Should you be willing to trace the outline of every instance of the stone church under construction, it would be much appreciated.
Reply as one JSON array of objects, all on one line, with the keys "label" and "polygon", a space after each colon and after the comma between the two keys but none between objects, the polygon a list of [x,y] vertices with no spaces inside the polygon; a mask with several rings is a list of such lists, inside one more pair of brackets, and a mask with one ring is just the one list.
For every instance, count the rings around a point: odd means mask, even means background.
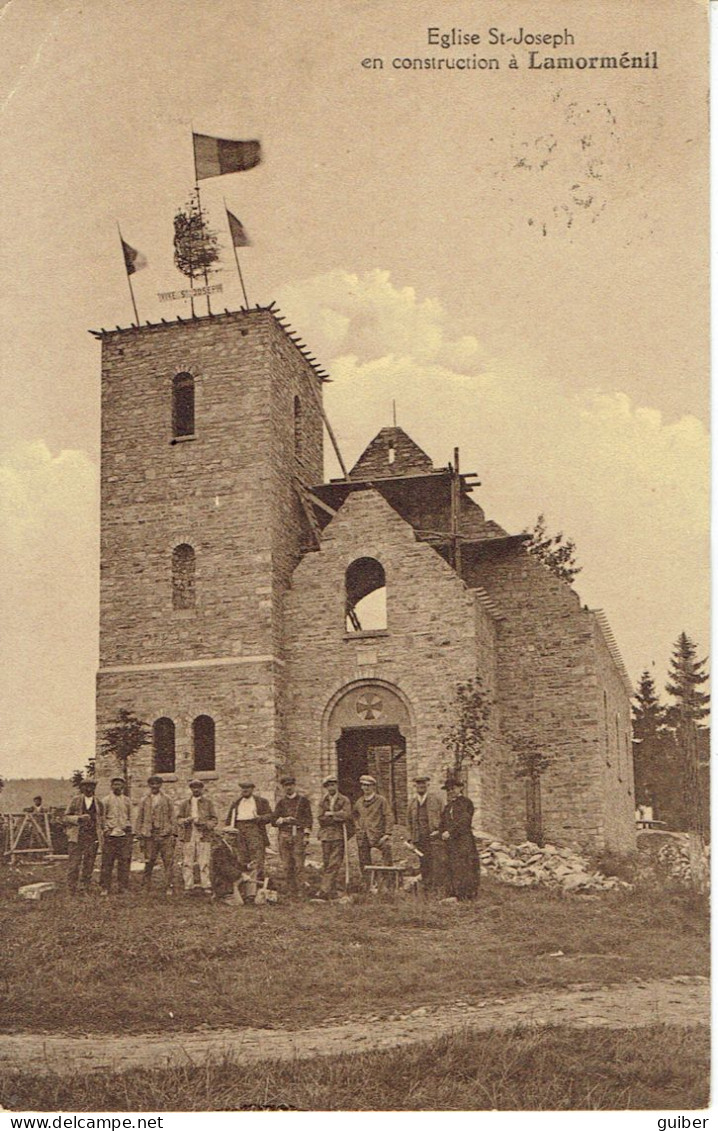
[{"label": "stone church under construction", "polygon": [[[271,800],[279,772],[295,770],[299,785],[316,801],[326,772],[337,771],[342,791],[356,797],[360,774],[374,771],[401,824],[412,779],[421,770],[438,786],[448,759],[441,735],[459,684],[478,676],[491,699],[490,730],[482,763],[470,770],[468,791],[476,807],[475,830],[510,842],[525,841],[540,812],[546,841],[622,852],[635,846],[629,683],[604,615],[583,606],[573,590],[526,551],[524,535],[508,535],[475,502],[476,484],[454,464],[437,466],[400,427],[383,428],[343,479],[323,482],[323,373],[272,307],[97,333],[102,345],[101,618],[97,706],[98,737],[123,707],[150,723],[154,740],[132,759],[133,792],[154,769],[174,796],[185,796],[189,778],[202,778],[220,808],[237,795],[237,781],[249,775]],[[532,741],[546,756],[539,783],[531,784],[517,772],[517,746]],[[113,767],[98,759],[102,778]]]}]

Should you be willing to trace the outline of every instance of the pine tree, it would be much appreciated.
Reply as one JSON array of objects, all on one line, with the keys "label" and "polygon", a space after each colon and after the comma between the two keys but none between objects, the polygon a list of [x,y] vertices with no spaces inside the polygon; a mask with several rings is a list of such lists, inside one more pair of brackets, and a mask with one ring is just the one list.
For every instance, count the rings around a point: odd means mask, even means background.
[{"label": "pine tree", "polygon": [[96,771],[96,761],[94,757],[90,757],[86,763],[84,770],[80,769],[74,770],[71,776],[71,783],[74,788],[79,788],[80,784],[86,779],[94,779]]},{"label": "pine tree", "polygon": [[665,728],[665,710],[660,703],[653,678],[648,670],[643,670],[634,697],[635,701],[632,705],[633,727],[634,741],[641,742],[655,738]]},{"label": "pine tree", "polygon": [[633,719],[633,751],[635,794],[637,804],[649,804],[654,810],[654,817],[663,821],[669,826],[680,827],[682,819],[682,804],[680,790],[676,788],[676,754],[674,741],[666,726],[666,709],[660,702],[653,678],[648,670],[644,670],[640,678],[631,708]]},{"label": "pine tree", "polygon": [[525,547],[531,555],[535,557],[557,577],[571,584],[576,575],[581,572],[581,567],[576,564],[575,554],[576,548],[574,541],[570,539],[565,539],[562,531],[553,536],[547,532],[545,516],[540,513],[533,530],[524,529],[523,533],[530,535]]},{"label": "pine tree", "polygon": [[[201,206],[198,194],[195,190],[191,195],[184,209],[179,209],[174,218],[174,259],[177,269],[189,279],[191,284],[198,278],[204,278],[207,285],[208,273],[219,258],[219,252],[217,235],[208,225],[205,212]],[[194,299],[190,298],[192,314],[194,315]],[[209,295],[207,295],[208,312],[210,310]]]},{"label": "pine tree", "polygon": [[705,670],[706,659],[698,660],[697,645],[683,631],[675,644],[670,664],[669,681],[665,688],[675,701],[668,710],[667,716],[675,734],[675,742],[681,766],[682,789],[685,811],[685,826],[688,832],[692,884],[696,890],[704,890],[707,879],[703,848],[706,824],[706,806],[704,801],[699,758],[699,743],[700,721],[709,714],[710,696],[699,688],[709,680]]},{"label": "pine tree", "polygon": [[710,678],[704,669],[708,659],[698,660],[697,655],[697,645],[683,631],[675,643],[670,663],[669,680],[666,686],[667,692],[675,699],[675,703],[667,710],[668,722],[676,729],[684,719],[691,719],[698,725],[709,713],[710,695],[699,688]]}]

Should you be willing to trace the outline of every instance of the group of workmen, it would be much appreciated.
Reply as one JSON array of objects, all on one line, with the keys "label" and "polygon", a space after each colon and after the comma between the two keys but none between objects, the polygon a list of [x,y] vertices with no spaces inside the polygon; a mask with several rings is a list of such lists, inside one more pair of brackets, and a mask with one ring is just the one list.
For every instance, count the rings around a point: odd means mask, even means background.
[{"label": "group of workmen", "polygon": [[[286,896],[301,899],[305,893],[305,856],[313,821],[310,800],[298,790],[294,776],[281,777],[282,795],[273,808],[249,779],[239,782],[240,793],[229,809],[224,826],[220,829],[215,805],[205,791],[205,783],[196,777],[189,782],[190,795],[177,806],[163,790],[163,779],[154,773],[147,780],[148,792],[141,798],[134,823],[124,777],[111,778],[110,793],[102,799],[95,797],[96,781],[85,778],[63,817],[68,839],[68,886],[71,893],[88,889],[99,850],[101,857],[99,885],[101,895],[109,895],[115,873],[117,892],[128,891],[134,839],[140,840],[144,856],[143,887],[149,889],[156,863],[162,861],[166,894],[174,894],[176,841],[180,842],[183,886],[186,894],[196,891],[230,903],[239,894],[243,903],[254,904],[259,890],[266,892],[265,855],[269,844],[268,825],[277,829],[277,846]],[[443,786],[448,800],[429,790],[429,776],[417,776],[407,815],[409,838],[406,844],[419,860],[423,889],[464,900],[475,897],[479,880],[479,861],[471,826],[474,808],[458,778],[449,776]],[[355,836],[361,874],[368,887],[375,852],[384,868],[392,868],[393,814],[388,800],[377,791],[377,779],[368,773],[360,778],[361,795],[354,803],[338,790],[338,779],[330,775],[324,779],[318,817],[323,870],[316,898],[332,900],[348,885],[348,841]]]}]

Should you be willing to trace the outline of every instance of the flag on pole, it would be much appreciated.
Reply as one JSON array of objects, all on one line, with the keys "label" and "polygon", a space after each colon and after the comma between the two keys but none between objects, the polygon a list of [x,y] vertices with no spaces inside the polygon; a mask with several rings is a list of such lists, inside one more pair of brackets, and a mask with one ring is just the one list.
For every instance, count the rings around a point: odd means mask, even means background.
[{"label": "flag on pole", "polygon": [[244,227],[239,219],[226,208],[227,217],[233,245],[236,247],[244,247],[249,246],[251,242]]},{"label": "flag on pole", "polygon": [[261,148],[259,140],[234,140],[217,138],[193,132],[194,161],[197,180],[248,170],[259,164],[261,160]]},{"label": "flag on pole", "polygon": [[121,238],[122,247],[126,270],[128,277],[147,266],[147,259],[143,254],[129,245]]}]

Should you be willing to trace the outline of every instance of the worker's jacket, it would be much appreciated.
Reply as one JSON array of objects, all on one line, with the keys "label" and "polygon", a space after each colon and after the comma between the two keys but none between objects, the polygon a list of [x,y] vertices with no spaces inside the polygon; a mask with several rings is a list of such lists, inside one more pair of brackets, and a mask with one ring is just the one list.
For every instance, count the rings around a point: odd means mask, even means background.
[{"label": "worker's jacket", "polygon": [[[198,828],[201,841],[208,841],[212,839],[212,833],[217,823],[217,817],[214,805],[210,798],[203,795],[198,798]],[[191,839],[193,827],[192,823],[183,823],[191,818],[192,808],[192,798],[187,798],[180,803],[177,813],[180,842],[187,842]]]},{"label": "worker's jacket", "polygon": [[354,814],[358,839],[365,838],[371,847],[377,847],[384,836],[391,833],[393,826],[393,818],[388,801],[381,795],[375,793],[371,799],[367,799],[363,796],[358,799],[354,808]]},{"label": "worker's jacket", "polygon": [[[313,821],[310,802],[305,795],[295,794],[292,798],[284,797],[280,798],[275,807],[272,820],[272,824],[277,827],[280,836],[294,836],[294,829],[310,831]],[[278,819],[285,819],[290,818],[290,824],[278,825]]]},{"label": "worker's jacket", "polygon": [[[84,795],[79,795],[72,798],[65,812],[63,822],[67,837],[68,843],[78,843],[80,831],[84,823],[78,820],[86,811],[84,804]],[[98,844],[102,845],[104,817],[104,807],[101,800],[95,797],[94,801],[96,809],[96,833]]]},{"label": "worker's jacket", "polygon": [[158,794],[159,804],[153,808],[153,796],[150,792],[142,797],[139,805],[135,830],[137,835],[143,837],[176,835],[177,831],[174,804],[171,798],[162,793]]},{"label": "worker's jacket", "polygon": [[[428,821],[429,833],[438,831],[441,816],[444,804],[441,798],[436,793],[427,792],[423,804]],[[407,814],[410,841],[416,842],[420,838],[419,821],[419,815],[420,805],[417,797],[413,797],[409,804]]]},{"label": "worker's jacket", "polygon": [[[265,847],[269,846],[269,840],[267,826],[272,820],[272,810],[268,800],[257,794],[253,794],[251,798],[255,801],[256,817],[245,823],[256,828]],[[238,821],[237,816],[239,803],[242,798],[237,798],[230,807],[225,824],[230,828],[240,827],[246,822]]]},{"label": "worker's jacket", "polygon": [[343,828],[346,828],[346,833],[349,838],[354,832],[350,799],[338,792],[333,798],[327,793],[321,799],[318,818],[319,826],[319,832],[318,836],[320,841],[342,841],[344,837]]}]

